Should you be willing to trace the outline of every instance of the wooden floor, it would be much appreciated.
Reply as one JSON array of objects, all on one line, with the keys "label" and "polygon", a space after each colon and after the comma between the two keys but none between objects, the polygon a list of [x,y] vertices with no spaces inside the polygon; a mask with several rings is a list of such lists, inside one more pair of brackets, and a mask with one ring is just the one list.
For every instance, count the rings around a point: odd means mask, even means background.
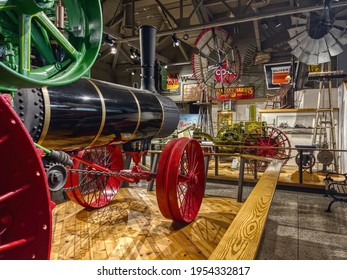
[{"label": "wooden floor", "polygon": [[[324,183],[325,174],[321,174],[315,173],[311,175],[306,172],[306,174],[304,174],[303,183],[299,183],[298,174],[298,167],[285,165],[281,170],[279,179],[277,184],[288,186],[309,188],[324,190],[325,181]],[[212,159],[209,164],[208,173],[208,178],[211,179],[231,181],[238,181],[239,175],[239,169],[232,169],[230,160],[221,160],[219,164],[218,173],[217,177],[215,174],[215,163]],[[258,182],[254,178],[252,171],[246,167],[244,178],[245,182]],[[292,176],[295,172],[297,173],[295,177],[293,179]],[[260,171],[258,175],[259,178],[262,174]],[[310,178],[318,179],[319,181],[314,180]]]},{"label": "wooden floor", "polygon": [[162,259],[166,260],[173,259],[208,259],[240,209],[242,204],[231,198],[205,197],[198,216],[196,220],[190,224],[185,226],[178,224],[166,219],[161,215],[157,206],[155,192],[149,192],[141,188],[125,188],[120,190],[113,201],[107,206],[98,210],[88,211],[70,201],[60,203],[53,209],[53,230],[51,259],[55,260],[72,259],[96,260],[127,259],[133,260],[144,259]]}]

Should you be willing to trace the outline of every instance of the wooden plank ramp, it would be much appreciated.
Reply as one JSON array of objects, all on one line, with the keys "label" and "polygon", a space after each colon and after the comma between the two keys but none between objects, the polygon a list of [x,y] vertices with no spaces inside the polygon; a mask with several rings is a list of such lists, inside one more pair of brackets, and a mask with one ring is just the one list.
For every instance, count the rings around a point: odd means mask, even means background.
[{"label": "wooden plank ramp", "polygon": [[208,259],[217,246],[243,204],[237,203],[235,198],[204,197],[200,211],[195,221],[188,225],[178,224],[164,218],[158,209],[155,192],[136,187],[134,188],[124,188],[120,189],[114,200],[108,205],[100,209],[89,211],[70,201],[60,203],[53,210],[53,229],[51,259],[56,260],[80,260],[84,259],[99,260],[124,259],[137,260],[144,259],[148,260],[191,259]]},{"label": "wooden plank ramp", "polygon": [[265,226],[266,221],[273,197],[282,165],[282,160],[273,160],[265,171],[240,210],[216,248],[210,256],[209,259],[214,260],[252,260],[256,258],[257,253]]}]

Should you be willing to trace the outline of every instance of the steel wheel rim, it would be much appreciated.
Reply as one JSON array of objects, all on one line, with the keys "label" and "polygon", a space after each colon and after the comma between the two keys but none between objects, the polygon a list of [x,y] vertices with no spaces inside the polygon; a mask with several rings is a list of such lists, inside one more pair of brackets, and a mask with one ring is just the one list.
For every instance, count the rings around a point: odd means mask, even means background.
[{"label": "steel wheel rim", "polygon": [[[52,227],[52,216],[50,196],[46,177],[42,162],[36,151],[36,149],[29,134],[17,115],[0,93],[0,151],[1,155],[0,166],[1,170],[0,191],[0,259],[15,260],[24,259],[50,259]],[[9,158],[15,158],[20,160],[9,160]]]},{"label": "steel wheel rim", "polygon": [[[243,153],[250,154],[255,154],[259,156],[274,158],[283,160],[283,165],[285,165],[289,159],[291,154],[290,146],[291,148],[290,142],[287,136],[280,130],[274,127],[268,126],[264,126],[252,130],[248,133],[242,146],[254,146],[267,147],[265,149],[259,148],[243,148]],[[268,147],[272,147],[277,149],[269,149]]]},{"label": "steel wheel rim", "polygon": [[165,146],[159,159],[156,180],[156,195],[158,206],[163,216],[168,219],[173,219],[169,205],[168,196],[167,182],[166,175],[167,167],[171,152],[172,148],[179,139],[171,139]]},{"label": "steel wheel rim", "polygon": [[199,142],[195,140],[184,139],[180,141],[172,148],[169,162],[167,175],[168,187],[169,203],[172,216],[174,221],[185,222],[190,222],[194,220],[197,215],[201,205],[204,194],[205,184],[205,175],[203,155]]},{"label": "steel wheel rim", "polygon": [[[69,174],[68,183],[65,187],[67,189],[78,185],[82,187],[66,191],[67,194],[71,200],[80,205],[87,208],[100,208],[110,203],[117,193],[120,187],[122,180],[116,177],[111,177],[100,175],[94,175],[78,174],[73,172]],[[122,170],[124,166],[123,158],[121,150],[119,146],[107,145],[109,146],[88,149],[78,152],[78,156],[93,163],[95,163],[107,168],[114,172]],[[93,170],[88,166],[78,161],[78,160],[74,160],[74,168],[78,169]]]}]

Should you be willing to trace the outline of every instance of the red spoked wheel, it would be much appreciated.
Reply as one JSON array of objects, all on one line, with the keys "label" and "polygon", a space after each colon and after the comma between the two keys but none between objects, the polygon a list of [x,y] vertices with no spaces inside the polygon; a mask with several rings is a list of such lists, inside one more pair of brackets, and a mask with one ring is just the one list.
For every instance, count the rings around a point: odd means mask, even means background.
[{"label": "red spoked wheel", "polygon": [[178,138],[170,141],[165,147],[159,161],[157,175],[156,188],[158,205],[163,216],[177,222],[184,222],[189,223],[195,219],[200,208],[204,194],[206,180],[205,175],[203,152],[199,143],[197,140],[186,138]]},{"label": "red spoked wheel", "polygon": [[30,136],[22,123],[5,98],[0,93],[0,168],[1,172],[0,185],[0,259],[12,260],[17,259],[50,259],[52,227],[52,218],[50,198],[47,181],[41,159],[37,153]]},{"label": "red spoked wheel", "polygon": [[[81,172],[70,172],[65,189],[66,193],[71,200],[80,205],[87,208],[94,208],[92,209],[100,208],[110,203],[117,193],[120,187],[122,180],[117,177],[106,176],[98,174],[94,164],[105,168],[109,171],[116,172],[122,170],[124,167],[124,163],[121,148],[118,146],[113,145],[103,146],[104,147],[91,148],[78,152],[74,158],[74,164],[73,169],[79,169]],[[82,163],[78,158],[84,159]]]},{"label": "red spoked wheel", "polygon": [[254,148],[243,148],[242,153],[249,154],[254,154],[260,156],[272,158],[279,159],[283,160],[283,165],[285,165],[289,159],[291,154],[291,150],[290,149],[291,145],[289,140],[287,136],[280,130],[274,127],[270,126],[261,126],[250,131],[246,136],[244,141],[243,146],[254,146]]}]

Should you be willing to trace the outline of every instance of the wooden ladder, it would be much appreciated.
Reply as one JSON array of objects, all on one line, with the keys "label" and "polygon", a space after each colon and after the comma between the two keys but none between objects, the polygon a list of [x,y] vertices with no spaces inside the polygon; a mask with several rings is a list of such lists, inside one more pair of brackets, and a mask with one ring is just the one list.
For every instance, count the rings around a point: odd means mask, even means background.
[{"label": "wooden ladder", "polygon": [[332,88],[330,76],[321,75],[320,77],[318,99],[317,109],[315,115],[315,121],[313,133],[313,137],[312,144],[324,149],[333,149],[333,169],[338,173],[339,168],[336,151],[335,151],[337,147],[336,143],[336,139],[334,117],[334,110],[332,106],[331,97],[331,88]]}]

